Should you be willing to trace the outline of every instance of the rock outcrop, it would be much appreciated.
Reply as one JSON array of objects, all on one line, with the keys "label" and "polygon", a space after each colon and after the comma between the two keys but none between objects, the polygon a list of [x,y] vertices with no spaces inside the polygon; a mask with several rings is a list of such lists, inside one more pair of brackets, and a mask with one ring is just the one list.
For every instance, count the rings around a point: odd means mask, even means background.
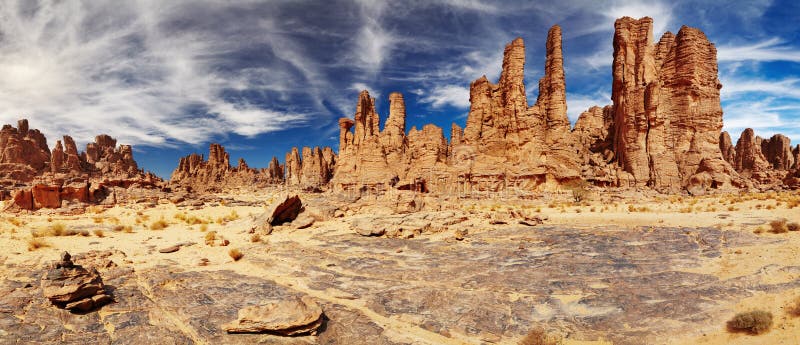
[{"label": "rock outcrop", "polygon": [[722,112],[719,96],[721,85],[718,79],[716,49],[700,30],[683,26],[676,36],[667,32],[656,45],[652,44],[652,19],[647,17],[637,20],[626,17],[615,22],[612,99],[615,125],[614,149],[621,171],[619,175],[620,185],[649,186],[662,191],[675,192],[688,185],[695,174],[701,173],[700,167],[719,169],[703,172],[711,175],[711,184],[720,188],[736,183],[726,171],[730,171],[720,152],[719,138],[722,126]]},{"label": "rock outcrop", "polygon": [[389,94],[390,113],[383,130],[379,130],[379,117],[375,110],[375,101],[366,90],[360,94],[354,119],[340,118],[340,151],[332,184],[335,189],[342,190],[366,187],[379,190],[391,187],[423,191],[470,190],[498,190],[508,188],[537,188],[547,181],[557,182],[580,178],[580,169],[577,146],[570,132],[570,124],[566,114],[566,97],[560,27],[554,26],[549,32],[546,47],[545,73],[539,83],[539,97],[533,106],[528,106],[524,81],[525,47],[522,39],[518,38],[507,46],[504,53],[503,70],[498,84],[491,84],[484,75],[470,85],[470,112],[464,130],[454,124],[451,130],[451,142],[447,142],[441,128],[431,125],[405,133],[405,107],[402,95],[398,93]]},{"label": "rock outcrop", "polygon": [[86,152],[79,152],[75,141],[67,135],[57,142],[51,153],[44,136],[40,131],[29,128],[28,121],[23,119],[18,122],[18,129],[6,124],[0,132],[0,186],[5,186],[2,195],[13,196],[12,202],[5,208],[10,211],[33,210],[44,208],[59,208],[64,206],[64,202],[73,202],[81,204],[96,202],[118,201],[115,190],[136,187],[154,188],[161,180],[154,175],[140,170],[133,158],[132,149],[129,145],[117,145],[116,140],[107,135],[100,135],[95,138],[95,142],[87,144]]},{"label": "rock outcrop", "polygon": [[23,183],[32,181],[35,177],[42,174],[47,168],[50,161],[50,151],[48,147],[46,139],[40,131],[35,129],[29,129],[28,121],[24,119],[18,122],[18,127],[15,128],[10,125],[4,125],[0,133],[0,177],[6,184]]},{"label": "rock outcrop", "polygon": [[321,307],[311,298],[307,296],[302,296],[264,305],[246,307],[238,311],[238,320],[221,326],[227,333],[268,333],[286,336],[294,336],[310,334],[314,335],[323,322],[323,312]]},{"label": "rock outcrop", "polygon": [[336,161],[336,156],[330,147],[325,147],[321,149],[318,146],[312,149],[308,147],[302,148],[302,157],[296,147],[286,154],[286,184],[290,186],[298,186],[307,190],[317,190],[328,183],[332,177]]},{"label": "rock outcrop", "polygon": [[280,183],[283,181],[283,168],[274,156],[269,167],[261,170],[250,168],[244,159],[239,159],[236,167],[230,166],[230,156],[220,144],[212,143],[209,147],[209,154],[207,162],[202,155],[194,154],[181,158],[177,168],[172,172],[170,184],[197,192],[213,192],[242,187],[250,188]]},{"label": "rock outcrop", "polygon": [[767,162],[771,165],[772,169],[786,171],[793,169],[795,165],[795,156],[792,150],[791,143],[791,139],[781,134],[774,134],[771,138],[762,140],[761,143],[761,150]]}]

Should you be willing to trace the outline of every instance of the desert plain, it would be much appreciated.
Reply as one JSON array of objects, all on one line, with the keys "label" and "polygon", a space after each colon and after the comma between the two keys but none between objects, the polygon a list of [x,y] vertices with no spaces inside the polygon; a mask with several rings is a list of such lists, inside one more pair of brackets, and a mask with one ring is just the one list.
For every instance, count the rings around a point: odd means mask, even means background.
[{"label": "desert plain", "polygon": [[[159,343],[237,344],[246,343],[290,343],[453,344],[518,343],[535,326],[561,335],[564,344],[794,344],[800,341],[800,319],[793,314],[800,299],[800,231],[788,231],[773,221],[798,222],[800,196],[797,192],[728,194],[698,197],[665,196],[653,193],[619,194],[589,193],[577,202],[570,191],[547,193],[532,200],[463,197],[445,203],[410,191],[370,198],[338,208],[328,195],[301,194],[305,215],[313,218],[313,224],[300,230],[295,222],[273,227],[271,234],[253,230],[267,207],[285,191],[215,194],[200,205],[165,201],[90,208],[85,215],[71,216],[52,212],[2,217],[3,296],[0,339],[48,343],[142,343],[142,334]],[[83,263],[97,262],[105,283],[112,288],[115,301],[94,313],[76,314],[50,306],[40,293],[39,280],[44,266],[57,259],[62,251],[88,256]],[[234,319],[240,307],[302,295],[314,297],[325,312],[324,330],[314,337],[282,337],[275,335],[226,334],[220,326]],[[757,309],[769,311],[776,317],[771,331],[758,336],[728,331],[725,324],[734,314]],[[353,226],[378,226],[377,219],[399,216],[410,219],[401,237],[364,237],[353,231]],[[229,254],[234,248],[244,255],[236,261]],[[166,254],[158,250],[177,245],[179,250]],[[405,209],[410,202],[420,206],[412,212]]]}]

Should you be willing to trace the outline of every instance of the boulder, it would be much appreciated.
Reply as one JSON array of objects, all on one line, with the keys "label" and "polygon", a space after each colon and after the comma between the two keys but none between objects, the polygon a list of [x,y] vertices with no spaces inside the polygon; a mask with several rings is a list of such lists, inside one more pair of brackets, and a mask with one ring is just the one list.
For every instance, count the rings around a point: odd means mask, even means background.
[{"label": "boulder", "polygon": [[271,226],[279,225],[293,221],[303,210],[303,205],[298,195],[291,196],[287,195],[285,197],[281,197],[270,205],[266,213],[268,216],[266,220]]},{"label": "boulder", "polygon": [[222,325],[223,329],[230,333],[267,333],[285,336],[295,336],[309,334],[316,334],[317,329],[323,324],[323,312],[321,307],[311,298],[306,295],[301,298],[293,298],[275,303],[270,303],[265,305],[245,307],[238,311],[238,319],[230,323]]}]

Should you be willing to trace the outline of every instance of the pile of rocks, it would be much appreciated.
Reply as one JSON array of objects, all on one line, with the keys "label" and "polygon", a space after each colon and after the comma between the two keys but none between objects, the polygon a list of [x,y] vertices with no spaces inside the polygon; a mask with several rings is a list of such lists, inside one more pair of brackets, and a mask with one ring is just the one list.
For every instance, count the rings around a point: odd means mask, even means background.
[{"label": "pile of rocks", "polygon": [[112,301],[112,296],[108,294],[100,276],[96,269],[92,268],[88,270],[81,266],[73,263],[69,252],[63,252],[60,261],[56,263],[46,272],[41,281],[42,288],[44,297],[58,307],[75,312],[86,312],[97,308]]}]

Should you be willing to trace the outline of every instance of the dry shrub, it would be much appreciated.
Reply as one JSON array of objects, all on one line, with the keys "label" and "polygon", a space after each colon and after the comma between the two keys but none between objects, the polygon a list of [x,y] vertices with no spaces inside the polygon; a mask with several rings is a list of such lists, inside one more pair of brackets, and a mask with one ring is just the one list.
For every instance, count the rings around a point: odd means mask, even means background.
[{"label": "dry shrub", "polygon": [[254,243],[261,242],[261,238],[259,234],[252,234],[250,241]]},{"label": "dry shrub", "polygon": [[727,322],[727,328],[729,332],[742,332],[754,335],[765,333],[770,329],[773,323],[773,315],[769,312],[761,310],[752,311],[736,314],[732,319]]},{"label": "dry shrub", "polygon": [[787,226],[788,231],[800,231],[800,223],[796,222],[791,222],[793,223],[788,223]]},{"label": "dry shrub", "polygon": [[117,225],[112,228],[112,230],[117,232],[121,231],[127,233],[132,233],[133,231],[133,230],[132,226],[128,225],[122,226],[124,225]]},{"label": "dry shrub", "polygon": [[781,233],[785,233],[789,231],[787,224],[787,220],[785,219],[777,219],[779,220],[774,220],[769,223],[770,227],[770,232],[776,234]]},{"label": "dry shrub", "polygon": [[95,237],[96,236],[101,238],[104,237],[104,231],[100,229],[98,229],[94,230]]},{"label": "dry shrub", "polygon": [[170,225],[163,219],[159,219],[151,224],[149,228],[152,230],[161,230],[166,228]]},{"label": "dry shrub", "polygon": [[31,252],[40,248],[49,247],[51,243],[48,243],[44,240],[40,238],[33,238],[29,240],[28,241],[28,251]]},{"label": "dry shrub", "polygon": [[200,229],[201,232],[204,232],[208,230],[208,225],[204,223],[205,224],[201,224]]},{"label": "dry shrub", "polygon": [[539,326],[532,329],[518,344],[521,345],[559,345],[563,344],[563,339],[561,335],[555,334],[548,332],[542,327]]},{"label": "dry shrub", "polygon": [[234,249],[230,249],[228,253],[231,258],[235,261],[239,261],[244,255],[239,249],[233,248]]},{"label": "dry shrub", "polygon": [[794,302],[785,308],[787,312],[790,316],[795,317],[800,317],[800,297],[796,298]]},{"label": "dry shrub", "polygon": [[216,239],[216,232],[212,231],[211,231],[207,233],[206,234],[204,238],[205,238],[205,243],[210,246],[213,246]]},{"label": "dry shrub", "polygon": [[83,235],[84,232],[88,235],[88,231],[85,231],[80,232],[72,229],[68,229],[63,223],[58,222],[50,225],[43,229],[35,230],[31,230],[32,237],[57,236],[66,236]]}]

